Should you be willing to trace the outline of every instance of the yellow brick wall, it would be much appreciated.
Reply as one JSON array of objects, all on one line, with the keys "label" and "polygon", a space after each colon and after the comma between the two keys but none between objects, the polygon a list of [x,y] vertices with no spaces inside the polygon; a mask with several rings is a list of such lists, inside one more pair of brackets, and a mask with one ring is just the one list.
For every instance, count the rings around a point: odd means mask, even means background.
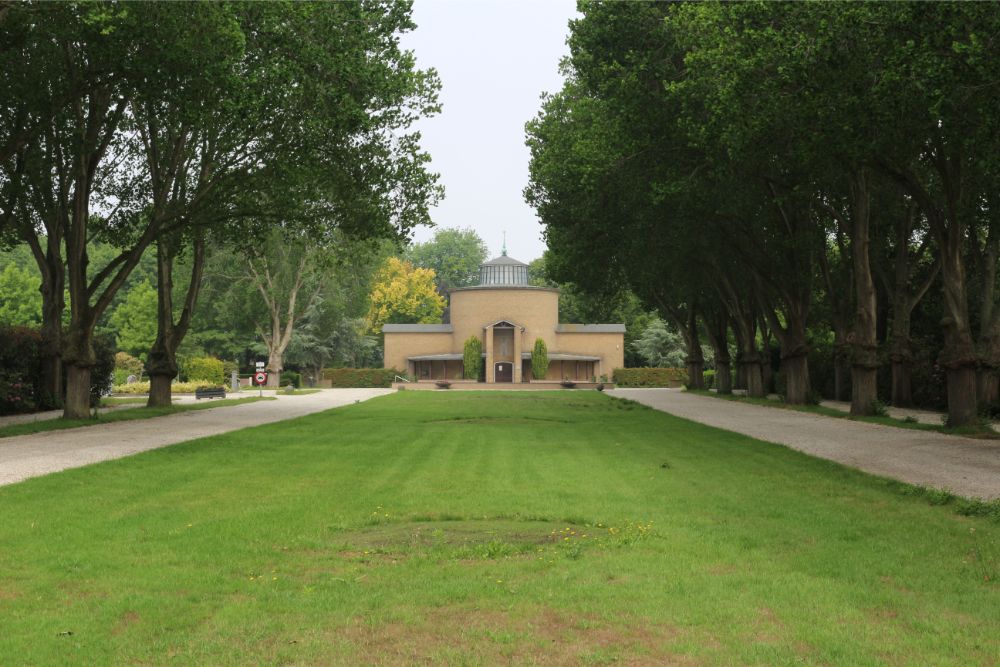
[{"label": "yellow brick wall", "polygon": [[[463,352],[464,341],[473,335],[481,339],[487,349],[483,328],[500,320],[506,320],[525,329],[523,333],[516,330],[515,335],[520,337],[520,347],[523,352],[531,352],[536,338],[543,338],[550,353],[573,354],[602,357],[602,362],[594,362],[591,374],[597,376],[604,374],[610,378],[613,370],[624,366],[624,336],[620,333],[555,333],[558,322],[558,291],[553,289],[526,289],[514,287],[499,289],[465,289],[451,292],[451,320],[454,333],[385,333],[384,365],[411,373],[413,369],[408,367],[407,358],[412,356]],[[553,361],[546,379],[559,380],[565,367]]]}]

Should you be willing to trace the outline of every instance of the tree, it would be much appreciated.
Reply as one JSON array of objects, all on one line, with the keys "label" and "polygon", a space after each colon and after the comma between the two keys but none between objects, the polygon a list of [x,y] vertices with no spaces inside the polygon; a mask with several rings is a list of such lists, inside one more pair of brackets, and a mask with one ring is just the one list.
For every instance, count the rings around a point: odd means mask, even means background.
[{"label": "tree", "polygon": [[[434,111],[438,83],[433,72],[416,70],[413,59],[399,49],[399,34],[411,28],[408,3],[395,2],[383,7],[369,7],[361,3],[308,4],[295,7],[268,4],[231,6],[231,20],[240,30],[245,53],[227,63],[216,63],[205,80],[211,84],[213,105],[205,105],[200,94],[157,105],[142,116],[141,135],[152,180],[154,206],[185,211],[186,231],[157,241],[160,297],[159,335],[150,356],[152,385],[149,404],[169,404],[169,379],[176,371],[176,351],[186,334],[199,293],[208,233],[216,243],[246,244],[246,238],[267,236],[267,228],[279,222],[296,244],[304,233],[326,246],[336,233],[340,239],[403,238],[412,226],[428,221],[427,206],[440,195],[434,179],[424,168],[428,158],[419,150],[418,135],[406,131],[415,118]],[[191,275],[178,319],[174,320],[172,278],[173,260],[189,244]],[[302,316],[289,313],[284,334],[268,333],[269,359],[277,383],[294,323]],[[311,48],[288,50],[288,43],[308,44]],[[308,123],[287,123],[287,118],[308,118]],[[275,307],[275,295],[268,289],[269,308]],[[335,74],[350,70],[350,78]]]},{"label": "tree", "polygon": [[113,312],[110,318],[110,322],[115,332],[117,348],[139,358],[144,360],[157,334],[157,290],[147,282],[142,282],[128,291],[125,300]]},{"label": "tree", "polygon": [[372,331],[380,333],[384,324],[391,323],[439,323],[444,309],[445,301],[436,291],[434,280],[435,274],[432,269],[416,268],[408,261],[393,257],[386,259],[376,276],[370,297],[371,306],[367,316],[368,327]]},{"label": "tree", "polygon": [[13,264],[8,264],[0,274],[0,324],[23,326],[37,326],[41,321],[42,300],[38,290],[40,282],[37,277]]},{"label": "tree", "polygon": [[478,381],[481,376],[481,371],[483,363],[482,354],[482,340],[476,336],[472,336],[464,342],[463,357],[464,374],[465,378]]},{"label": "tree", "polygon": [[480,236],[473,229],[453,229],[443,228],[435,231],[434,237],[429,242],[413,244],[403,256],[417,267],[434,270],[439,293],[445,295],[449,289],[477,285],[479,278],[479,267],[487,258],[488,250]]},{"label": "tree", "polygon": [[536,338],[531,356],[531,360],[532,378],[539,380],[544,380],[548,372],[549,362],[546,343],[542,338]]}]

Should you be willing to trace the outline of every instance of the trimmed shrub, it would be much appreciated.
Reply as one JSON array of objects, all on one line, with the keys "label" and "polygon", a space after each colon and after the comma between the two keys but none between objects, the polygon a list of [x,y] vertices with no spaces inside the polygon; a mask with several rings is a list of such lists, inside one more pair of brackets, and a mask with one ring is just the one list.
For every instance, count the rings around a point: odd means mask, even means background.
[{"label": "trimmed shrub", "polygon": [[466,379],[479,380],[481,376],[480,372],[483,366],[482,353],[482,342],[477,336],[473,336],[465,341],[464,346],[463,354],[464,376]]},{"label": "trimmed shrub", "polygon": [[200,357],[188,359],[184,362],[181,371],[181,379],[188,382],[207,381],[216,385],[221,385],[225,383],[225,377],[223,361],[213,357]]},{"label": "trimmed shrub", "polygon": [[705,389],[711,389],[715,387],[715,370],[707,370],[703,372],[704,383]]},{"label": "trimmed shrub", "polygon": [[[194,393],[196,389],[203,388],[213,388],[217,387],[226,388],[216,383],[202,380],[193,382],[172,382],[171,389],[173,393]],[[150,381],[144,381],[127,384],[113,386],[113,393],[118,394],[148,394],[150,387]]]},{"label": "trimmed shrub", "polygon": [[290,384],[297,388],[301,388],[301,376],[298,371],[285,370],[281,372],[280,380],[283,387]]},{"label": "trimmed shrub", "polygon": [[45,401],[40,397],[38,384],[41,380],[42,370],[41,348],[42,342],[40,332],[36,329],[25,327],[1,327],[0,332],[0,415],[23,413],[50,406],[44,405]]},{"label": "trimmed shrub", "polygon": [[619,387],[680,387],[686,382],[688,377],[687,370],[683,368],[629,368],[625,369],[614,369],[613,374],[613,382]]},{"label": "trimmed shrub", "polygon": [[533,379],[544,380],[547,374],[549,365],[549,361],[547,353],[547,347],[543,339],[537,338],[535,342],[531,356],[531,367]]},{"label": "trimmed shrub", "polygon": [[346,368],[329,368],[323,370],[323,379],[331,381],[331,387],[338,388],[386,388],[390,387],[395,376],[402,375],[397,369],[367,368],[356,369]]}]

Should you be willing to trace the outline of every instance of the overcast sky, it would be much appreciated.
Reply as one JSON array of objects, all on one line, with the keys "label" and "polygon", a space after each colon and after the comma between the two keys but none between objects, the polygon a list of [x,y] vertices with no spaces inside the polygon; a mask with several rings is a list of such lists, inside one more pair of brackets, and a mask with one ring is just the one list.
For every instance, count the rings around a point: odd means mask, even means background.
[{"label": "overcast sky", "polygon": [[[413,18],[418,28],[403,37],[404,46],[414,51],[420,68],[436,68],[442,80],[442,113],[419,123],[423,146],[433,158],[432,169],[439,173],[446,190],[444,201],[431,212],[437,227],[471,227],[479,233],[494,256],[500,253],[502,234],[506,229],[508,255],[529,263],[545,250],[535,212],[523,200],[522,191],[527,183],[529,152],[524,143],[524,124],[538,113],[542,91],[557,92],[563,83],[558,71],[559,60],[569,52],[565,44],[569,20],[576,15],[575,0],[414,0]],[[415,232],[415,241],[425,241],[433,236],[433,229],[421,228]]]}]

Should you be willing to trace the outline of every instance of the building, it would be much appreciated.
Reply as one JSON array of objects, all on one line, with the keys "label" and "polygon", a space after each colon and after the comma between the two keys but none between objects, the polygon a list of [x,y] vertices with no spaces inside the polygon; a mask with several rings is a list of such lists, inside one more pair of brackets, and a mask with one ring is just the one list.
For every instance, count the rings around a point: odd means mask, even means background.
[{"label": "building", "polygon": [[450,290],[450,324],[384,324],[384,367],[403,371],[419,380],[460,380],[464,378],[463,354],[465,341],[475,335],[483,344],[485,383],[516,383],[532,381],[531,355],[536,339],[541,338],[547,345],[549,365],[545,380],[560,381],[564,379],[586,381],[603,376],[611,377],[613,370],[624,366],[624,324],[567,324],[559,322],[558,307],[559,289],[530,286],[527,265],[504,254],[480,266],[480,285]]}]

